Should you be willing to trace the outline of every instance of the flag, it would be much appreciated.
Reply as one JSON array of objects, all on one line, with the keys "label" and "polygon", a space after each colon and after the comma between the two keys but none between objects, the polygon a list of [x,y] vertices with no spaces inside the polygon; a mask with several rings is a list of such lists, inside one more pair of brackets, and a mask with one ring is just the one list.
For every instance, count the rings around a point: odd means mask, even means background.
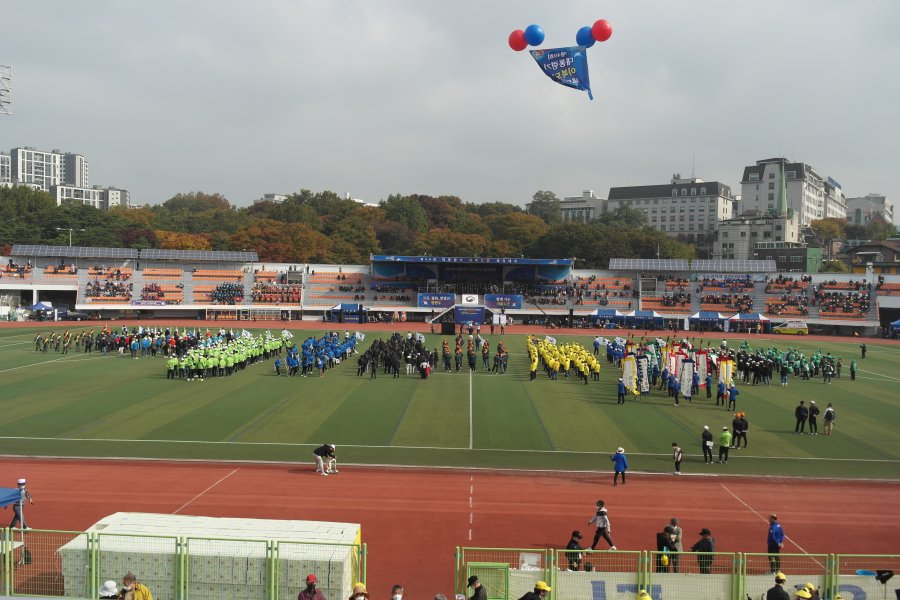
[{"label": "flag", "polygon": [[244,338],[252,338],[252,334],[248,331],[246,329],[242,329],[241,333],[241,337]]},{"label": "flag", "polygon": [[425,342],[425,338],[424,334],[420,333],[416,333],[415,335],[415,339],[420,342],[424,343]]},{"label": "flag", "polygon": [[581,46],[556,48],[541,50],[531,50],[530,53],[545,74],[558,83],[567,87],[587,92],[591,100],[593,99],[589,80],[586,47]]},{"label": "flag", "polygon": [[293,339],[294,335],[288,330],[286,328],[284,329],[283,329],[281,333],[283,338],[288,339],[288,340]]},{"label": "flag", "polygon": [[545,337],[545,341],[551,344],[557,344],[556,339],[548,335],[546,336]]},{"label": "flag", "polygon": [[357,331],[356,333],[355,331],[355,338],[359,341],[364,341],[365,337],[365,334],[361,332]]}]

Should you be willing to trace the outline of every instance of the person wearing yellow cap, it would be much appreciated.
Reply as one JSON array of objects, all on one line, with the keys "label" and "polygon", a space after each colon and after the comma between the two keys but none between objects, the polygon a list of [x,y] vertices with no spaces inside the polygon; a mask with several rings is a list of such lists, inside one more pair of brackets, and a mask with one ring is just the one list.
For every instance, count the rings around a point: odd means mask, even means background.
[{"label": "person wearing yellow cap", "polygon": [[651,598],[649,594],[644,590],[640,590],[638,593],[637,598],[639,600],[647,599]]},{"label": "person wearing yellow cap", "polygon": [[766,592],[765,600],[791,600],[788,592],[783,588],[786,581],[785,575],[778,571],[775,575],[775,585]]},{"label": "person wearing yellow cap", "polygon": [[365,584],[362,582],[356,582],[353,587],[352,593],[349,598],[349,600],[368,600],[369,596]]},{"label": "person wearing yellow cap", "polygon": [[820,596],[819,591],[816,587],[814,583],[810,582],[806,582],[803,587],[810,594],[810,598],[814,600],[819,600]]},{"label": "person wearing yellow cap", "polygon": [[533,591],[525,593],[519,600],[541,600],[551,591],[551,587],[547,585],[547,583],[543,581],[537,581],[533,590]]},{"label": "person wearing yellow cap", "polygon": [[808,600],[812,598],[812,595],[804,588],[795,591],[795,600],[800,599]]}]

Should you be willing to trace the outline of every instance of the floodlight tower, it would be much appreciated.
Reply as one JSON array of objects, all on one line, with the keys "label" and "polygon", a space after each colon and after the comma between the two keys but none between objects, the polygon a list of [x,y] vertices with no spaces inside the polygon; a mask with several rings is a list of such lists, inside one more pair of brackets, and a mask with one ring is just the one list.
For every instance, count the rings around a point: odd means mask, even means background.
[{"label": "floodlight tower", "polygon": [[11,71],[11,67],[6,65],[0,65],[0,114],[4,114],[8,115],[12,114],[11,104],[12,100]]}]

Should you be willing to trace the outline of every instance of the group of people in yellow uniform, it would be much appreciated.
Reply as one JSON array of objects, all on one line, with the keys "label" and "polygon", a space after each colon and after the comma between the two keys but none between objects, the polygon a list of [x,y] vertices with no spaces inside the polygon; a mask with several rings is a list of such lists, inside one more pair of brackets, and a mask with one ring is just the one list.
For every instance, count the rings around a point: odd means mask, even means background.
[{"label": "group of people in yellow uniform", "polygon": [[554,341],[546,339],[542,340],[535,336],[530,336],[526,339],[530,362],[530,380],[536,379],[538,367],[542,364],[550,379],[555,381],[561,373],[565,378],[569,378],[569,372],[574,370],[578,377],[586,386],[590,380],[599,381],[600,364],[596,357],[583,346],[576,343],[557,345]]}]

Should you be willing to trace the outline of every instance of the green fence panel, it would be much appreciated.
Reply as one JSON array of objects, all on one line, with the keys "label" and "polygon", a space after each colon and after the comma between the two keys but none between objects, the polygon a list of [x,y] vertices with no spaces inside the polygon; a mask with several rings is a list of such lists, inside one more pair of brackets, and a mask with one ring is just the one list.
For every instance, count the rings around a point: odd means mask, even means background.
[{"label": "green fence panel", "polygon": [[190,537],[185,539],[185,600],[218,600],[223,597],[232,600],[255,600],[266,598],[268,563],[268,542],[260,540],[242,540]]},{"label": "green fence panel", "polygon": [[575,551],[564,549],[554,550],[555,559],[551,598],[562,600],[594,600],[596,590],[602,590],[602,598],[616,598],[619,590],[629,590],[622,593],[634,597],[633,589],[639,588],[641,581],[641,573],[643,566],[641,551],[631,551],[589,550]]},{"label": "green fence panel", "polygon": [[89,534],[80,532],[41,530],[30,529],[26,530],[12,529],[11,533],[12,545],[12,572],[10,576],[10,595],[23,595],[63,596],[78,598],[93,598],[91,581],[92,539]]},{"label": "green fence panel", "polygon": [[[840,593],[845,600],[855,600],[862,597],[873,599],[882,598],[896,598],[895,590],[900,588],[900,555],[836,555],[834,563],[834,577],[830,583],[835,593]],[[877,575],[879,571],[891,571],[897,574],[894,578],[887,580],[883,583],[878,580]]]},{"label": "green fence panel", "polygon": [[299,592],[306,587],[305,580],[308,574],[315,574],[318,580],[317,587],[325,594],[326,598],[344,598],[350,595],[353,583],[360,581],[365,574],[365,557],[362,546],[358,544],[337,544],[306,542],[289,542],[279,541],[275,544],[274,553],[275,562],[274,569],[274,598],[281,600],[295,600]]},{"label": "green fence panel", "polygon": [[97,533],[95,547],[95,573],[94,584],[99,587],[107,580],[112,580],[120,584],[125,574],[130,572],[136,576],[137,581],[149,588],[155,600],[181,600],[182,581],[179,556],[180,547],[178,538],[170,536],[156,536]]},{"label": "green fence panel", "polygon": [[775,555],[748,553],[743,555],[742,583],[744,593],[754,599],[758,598],[774,585],[774,572],[781,572],[785,574],[787,580],[785,588],[792,591],[795,585],[803,585],[810,582],[817,588],[824,590],[830,578],[829,570],[830,560],[828,555],[816,554],[779,554]]},{"label": "green fence panel", "polygon": [[467,594],[466,585],[469,575],[477,575],[481,580],[482,574],[476,569],[472,569],[469,565],[490,565],[490,573],[496,573],[501,566],[505,565],[508,571],[508,581],[504,596],[484,583],[489,598],[498,598],[502,600],[517,599],[527,592],[532,591],[537,581],[550,582],[553,568],[552,551],[544,549],[488,548],[459,548],[457,552],[458,559],[455,589],[457,594]]},{"label": "green fence panel", "polygon": [[648,553],[649,560],[647,564],[649,568],[645,578],[644,587],[653,598],[677,598],[701,600],[712,599],[720,599],[725,600],[733,597],[735,590],[735,581],[740,575],[738,555],[734,553],[698,553],[694,552],[666,553],[653,551]]}]

